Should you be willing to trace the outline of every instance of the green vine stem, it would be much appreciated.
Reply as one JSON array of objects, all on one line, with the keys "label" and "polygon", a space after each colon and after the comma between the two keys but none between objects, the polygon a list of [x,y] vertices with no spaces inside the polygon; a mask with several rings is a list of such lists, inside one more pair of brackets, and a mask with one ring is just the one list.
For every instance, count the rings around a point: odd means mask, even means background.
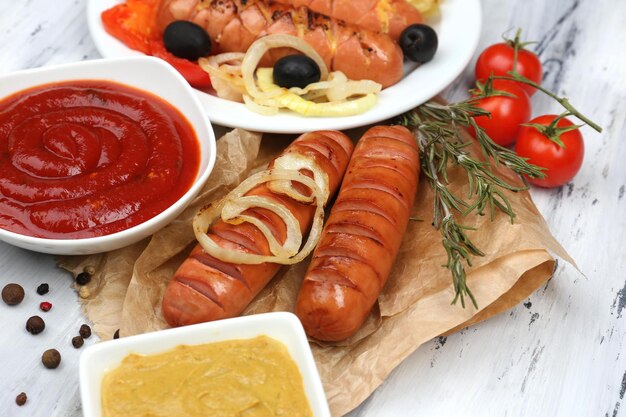
[{"label": "green vine stem", "polygon": [[510,71],[508,76],[499,76],[491,75],[490,78],[495,79],[501,79],[521,82],[537,89],[555,100],[573,116],[577,118],[600,134],[602,131],[602,127],[601,127],[577,110],[569,101],[567,97],[560,97],[538,84],[514,71]]}]

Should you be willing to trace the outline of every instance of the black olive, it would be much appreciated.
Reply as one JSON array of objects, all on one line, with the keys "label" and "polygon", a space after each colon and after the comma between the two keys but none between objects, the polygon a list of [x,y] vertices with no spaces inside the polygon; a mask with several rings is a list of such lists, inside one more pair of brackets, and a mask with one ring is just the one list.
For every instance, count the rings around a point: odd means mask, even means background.
[{"label": "black olive", "polygon": [[401,35],[399,43],[405,56],[414,62],[425,63],[432,60],[437,50],[438,44],[438,40],[436,32],[429,26],[422,24],[413,24],[404,29]]},{"label": "black olive", "polygon": [[321,72],[319,67],[315,61],[308,57],[303,55],[289,55],[280,59],[275,63],[273,71],[273,77],[274,83],[282,87],[288,88],[295,87],[303,88],[308,85],[319,81],[321,76]]},{"label": "black olive", "polygon": [[189,60],[194,61],[201,57],[205,57],[211,53],[212,46],[210,37],[204,29],[197,24],[187,21],[174,21],[167,26],[164,32],[163,39],[165,47],[168,51],[177,57]]}]

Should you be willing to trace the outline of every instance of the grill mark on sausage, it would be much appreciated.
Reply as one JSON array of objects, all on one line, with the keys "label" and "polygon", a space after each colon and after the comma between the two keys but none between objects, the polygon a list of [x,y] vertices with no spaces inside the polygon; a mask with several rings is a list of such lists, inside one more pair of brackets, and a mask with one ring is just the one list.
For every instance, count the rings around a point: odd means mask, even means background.
[{"label": "grill mark on sausage", "polygon": [[186,287],[204,297],[213,303],[221,309],[224,310],[223,304],[219,302],[219,300],[217,296],[214,292],[211,287],[201,282],[194,280],[190,280],[180,275],[176,275],[174,278],[178,283],[185,287]]},{"label": "grill mark on sausage", "polygon": [[[315,263],[310,272],[320,269],[336,270],[336,266],[327,263],[335,259],[346,259],[355,262],[357,262],[372,272],[377,278],[379,283],[381,282],[381,276],[367,261],[351,252],[347,252],[343,251],[335,253],[323,253],[320,251],[316,251],[315,259]],[[308,279],[308,275],[307,273],[306,279]]]},{"label": "grill mark on sausage", "polygon": [[344,211],[363,211],[377,215],[383,218],[391,224],[399,231],[397,222],[388,215],[385,211],[370,200],[355,198],[343,198],[337,201],[333,207],[333,211],[341,212]]},{"label": "grill mark on sausage", "polygon": [[331,267],[319,267],[313,269],[307,277],[308,282],[309,281],[332,284],[337,285],[354,289],[358,291],[357,285],[352,281],[344,274]]},{"label": "grill mark on sausage", "polygon": [[357,166],[350,167],[349,174],[356,170],[365,170],[373,168],[378,168],[390,171],[398,177],[397,179],[407,184],[409,181],[414,182],[415,179],[411,180],[411,178],[405,175],[401,175],[403,170],[405,174],[410,168],[403,168],[399,166],[394,166],[384,162],[375,161],[371,161]]},{"label": "grill mark on sausage", "polygon": [[228,242],[235,244],[244,248],[253,253],[259,254],[262,252],[256,242],[244,233],[236,228],[221,228],[212,228],[211,233],[217,236],[221,239]]},{"label": "grill mark on sausage", "polygon": [[236,264],[227,263],[219,260],[202,251],[191,256],[196,260],[203,265],[214,270],[218,271],[232,279],[242,282],[246,288],[251,289],[241,273]]},{"label": "grill mark on sausage", "polygon": [[403,194],[397,187],[393,187],[388,185],[381,182],[370,181],[366,180],[357,180],[356,182],[352,182],[349,184],[351,189],[372,189],[386,193],[390,195],[399,201],[405,208],[409,209],[406,202]]},{"label": "grill mark on sausage", "polygon": [[343,220],[330,223],[326,227],[325,233],[330,234],[343,234],[345,235],[362,237],[371,240],[380,246],[385,248],[382,236],[372,228],[355,221],[347,220]]}]

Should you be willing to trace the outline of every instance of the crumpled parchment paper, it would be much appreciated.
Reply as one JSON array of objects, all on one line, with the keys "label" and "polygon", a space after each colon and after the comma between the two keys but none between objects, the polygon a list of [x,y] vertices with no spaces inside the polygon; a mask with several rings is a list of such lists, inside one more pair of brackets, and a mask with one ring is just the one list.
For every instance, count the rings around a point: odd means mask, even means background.
[{"label": "crumpled parchment paper", "polygon": [[[394,267],[384,290],[363,328],[353,338],[338,344],[311,344],[333,415],[340,416],[355,408],[373,392],[399,363],[425,342],[444,333],[449,333],[488,318],[518,304],[551,277],[555,264],[554,255],[573,263],[565,251],[553,237],[527,192],[506,193],[517,216],[513,225],[507,215],[497,212],[492,222],[489,215],[463,218],[462,223],[478,230],[469,232],[470,239],[487,255],[474,258],[474,264],[468,271],[467,281],[480,306],[477,310],[468,302],[466,308],[450,305],[454,292],[449,271],[441,266],[447,261],[439,232],[432,227],[432,191],[422,177],[412,216],[423,221],[410,222]],[[96,271],[83,300],[84,311],[101,338],[109,339],[118,328],[122,336],[158,330],[167,327],[161,315],[161,298],[170,278],[195,244],[191,223],[192,217],[200,207],[223,196],[287,145],[286,138],[267,137],[261,142],[261,135],[236,129],[218,139],[215,169],[200,194],[177,220],[148,239],[109,253],[76,257],[59,257],[58,265],[76,274],[91,265]],[[305,261],[281,271],[243,313],[250,314],[271,311],[293,311],[297,292],[309,261]],[[467,189],[467,181],[459,171],[452,170],[449,177],[452,189],[460,195]],[[497,167],[498,171],[510,181],[520,181],[505,168]],[[358,139],[358,132],[352,132],[353,138]]]}]

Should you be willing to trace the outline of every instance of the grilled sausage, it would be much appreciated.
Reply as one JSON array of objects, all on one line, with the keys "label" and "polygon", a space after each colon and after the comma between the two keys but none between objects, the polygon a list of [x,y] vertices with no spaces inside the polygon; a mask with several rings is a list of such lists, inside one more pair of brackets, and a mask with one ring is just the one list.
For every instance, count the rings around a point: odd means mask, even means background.
[{"label": "grilled sausage", "polygon": [[417,189],[419,170],[419,158],[417,145],[414,137],[406,128],[398,126],[377,126],[367,131],[356,147],[341,188],[326,224],[299,292],[296,304],[296,312],[309,336],[323,341],[338,341],[349,337],[357,331],[366,319],[389,275],[407,225]]},{"label": "grilled sausage", "polygon": [[[348,78],[355,80],[368,79],[376,81],[386,87],[398,82],[403,77],[403,57],[401,49],[389,36],[346,24],[342,21],[314,13],[305,7],[293,7],[281,4],[256,0],[164,0],[160,8],[158,21],[161,29],[174,20],[189,20],[205,28],[213,43],[214,53],[225,52],[245,52],[256,39],[263,36],[276,33],[294,35],[302,38],[320,54],[330,69],[344,72]],[[272,50],[262,65],[272,65],[275,60],[287,54],[290,50]]]},{"label": "grilled sausage", "polygon": [[399,39],[402,32],[409,25],[423,22],[423,18],[417,8],[403,0],[276,0],[277,2],[290,5],[294,7],[308,7],[311,11],[337,19],[342,20],[348,23],[370,31],[386,33],[395,41]]},{"label": "grilled sausage", "polygon": [[[175,273],[165,292],[162,307],[164,317],[171,326],[179,326],[238,316],[244,309],[280,269],[280,265],[271,263],[252,265],[235,264],[221,261],[206,253],[198,244]],[[314,158],[320,167],[328,176],[331,195],[336,191],[347,166],[352,152],[352,141],[340,132],[334,131],[320,131],[302,135],[291,144],[282,154],[294,152]],[[210,227],[209,234],[220,246],[244,252],[265,255],[271,254],[267,240],[257,227],[247,222],[235,225],[219,220]],[[286,196],[271,192],[266,184],[260,184],[245,195],[267,196],[288,208],[298,221],[303,235],[310,226],[315,210],[315,206],[301,203]],[[279,216],[272,212],[261,208],[253,208],[244,212],[260,219],[272,232],[279,242],[284,242],[286,235],[286,226]]]}]

